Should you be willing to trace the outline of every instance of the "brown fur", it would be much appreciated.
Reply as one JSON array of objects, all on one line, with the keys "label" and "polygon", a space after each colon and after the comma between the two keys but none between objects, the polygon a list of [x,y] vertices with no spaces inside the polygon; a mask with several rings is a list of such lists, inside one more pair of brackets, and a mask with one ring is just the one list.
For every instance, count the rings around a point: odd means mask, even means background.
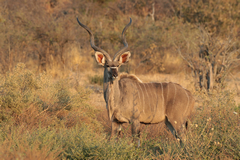
[{"label": "brown fur", "polygon": [[131,122],[133,134],[139,134],[140,123],[158,123],[164,121],[167,126],[175,137],[180,139],[180,138],[177,132],[178,131],[182,130],[183,126],[186,126],[188,118],[191,114],[193,109],[195,100],[194,99],[190,92],[177,83],[143,83],[134,75],[127,74],[123,73],[119,77],[109,84],[109,89],[105,91],[108,92],[109,96],[107,103],[109,113],[109,117],[112,122],[112,136],[119,132],[119,130],[121,123]]}]

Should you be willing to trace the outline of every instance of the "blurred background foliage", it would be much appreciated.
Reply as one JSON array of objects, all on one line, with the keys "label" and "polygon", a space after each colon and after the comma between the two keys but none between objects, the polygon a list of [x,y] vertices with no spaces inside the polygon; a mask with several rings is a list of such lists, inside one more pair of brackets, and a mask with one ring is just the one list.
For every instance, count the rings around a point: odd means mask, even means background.
[{"label": "blurred background foliage", "polygon": [[[122,47],[121,36],[121,32],[123,28],[128,22],[131,16],[134,22],[127,32],[127,38],[133,57],[129,65],[121,69],[128,72],[141,73],[175,73],[183,70],[184,66],[182,59],[178,57],[178,53],[174,47],[176,39],[181,42],[200,44],[197,35],[201,35],[200,26],[214,38],[217,36],[219,41],[226,39],[230,31],[233,32],[235,37],[239,37],[240,4],[238,0],[167,0],[162,1],[154,0],[147,1],[143,0],[80,0],[31,0],[27,1],[23,0],[0,0],[0,72],[5,73],[12,70],[15,65],[19,62],[25,63],[27,68],[33,69],[37,74],[46,71],[50,73],[55,77],[70,71],[78,71],[93,70],[97,68],[90,55],[94,55],[89,43],[89,34],[77,24],[75,16],[78,16],[81,22],[89,26],[94,33],[96,41],[96,45],[107,51],[112,55]],[[194,54],[199,54],[200,46],[191,51]],[[235,39],[237,44],[236,48],[239,49],[239,39]],[[188,48],[183,48],[182,52],[188,52]]]}]

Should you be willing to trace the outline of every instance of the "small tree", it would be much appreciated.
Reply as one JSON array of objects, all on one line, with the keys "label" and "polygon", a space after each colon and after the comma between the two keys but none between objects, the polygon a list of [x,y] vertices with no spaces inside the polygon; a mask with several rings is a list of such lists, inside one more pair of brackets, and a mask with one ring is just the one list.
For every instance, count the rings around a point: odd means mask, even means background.
[{"label": "small tree", "polygon": [[[181,43],[181,47],[175,43],[175,47],[177,48],[178,52],[182,58],[186,61],[188,65],[191,69],[195,80],[195,86],[200,89],[204,88],[208,90],[212,90],[214,88],[219,87],[223,87],[226,77],[236,68],[240,66],[240,48],[239,43],[235,34],[232,29],[230,34],[226,37],[220,37],[213,35],[215,34],[210,34],[200,27],[200,35],[197,35],[198,42],[190,42],[185,39],[186,43]],[[184,54],[181,50],[185,49]],[[194,46],[190,48],[189,45]]]}]

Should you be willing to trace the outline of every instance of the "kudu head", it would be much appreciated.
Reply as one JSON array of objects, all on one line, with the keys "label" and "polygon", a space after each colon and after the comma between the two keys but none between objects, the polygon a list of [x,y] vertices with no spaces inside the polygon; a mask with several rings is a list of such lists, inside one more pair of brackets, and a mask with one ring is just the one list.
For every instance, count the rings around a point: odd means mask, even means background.
[{"label": "kudu head", "polygon": [[118,76],[118,68],[122,65],[129,61],[131,54],[129,51],[126,51],[128,45],[126,41],[125,34],[125,32],[132,22],[132,20],[130,17],[130,22],[126,25],[122,32],[122,36],[124,47],[119,50],[115,55],[114,54],[113,60],[107,52],[100,48],[96,46],[95,46],[93,33],[92,32],[88,27],[80,22],[77,17],[77,20],[80,26],[82,27],[89,33],[90,37],[90,42],[91,46],[95,51],[95,58],[98,64],[103,66],[105,69],[104,74],[107,74],[105,78],[109,79],[107,80],[112,80]]}]

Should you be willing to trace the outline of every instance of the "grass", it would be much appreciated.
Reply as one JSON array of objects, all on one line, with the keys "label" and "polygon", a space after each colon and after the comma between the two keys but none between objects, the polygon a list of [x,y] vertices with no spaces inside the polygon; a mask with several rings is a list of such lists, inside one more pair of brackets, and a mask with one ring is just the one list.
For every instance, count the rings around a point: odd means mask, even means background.
[{"label": "grass", "polygon": [[209,94],[202,92],[196,92],[195,96],[201,99],[201,103],[196,109],[194,117],[191,121],[189,129],[186,135],[187,139],[183,148],[178,143],[164,126],[163,124],[142,126],[141,145],[138,149],[136,143],[132,141],[129,125],[125,124],[123,133],[117,142],[115,139],[109,140],[111,129],[108,117],[105,109],[97,109],[93,106],[89,106],[91,92],[71,82],[67,79],[56,80],[44,74],[36,76],[26,69],[24,64],[19,64],[12,73],[7,74],[1,78],[1,98],[1,117],[3,117],[0,123],[0,155],[2,159],[197,159],[240,159],[240,129],[239,106],[235,105],[234,98],[235,94],[229,91],[225,90]]},{"label": "grass", "polygon": [[91,84],[97,84],[102,86],[103,84],[103,76],[97,75],[93,75],[95,76],[90,76],[88,77],[90,85]]}]

